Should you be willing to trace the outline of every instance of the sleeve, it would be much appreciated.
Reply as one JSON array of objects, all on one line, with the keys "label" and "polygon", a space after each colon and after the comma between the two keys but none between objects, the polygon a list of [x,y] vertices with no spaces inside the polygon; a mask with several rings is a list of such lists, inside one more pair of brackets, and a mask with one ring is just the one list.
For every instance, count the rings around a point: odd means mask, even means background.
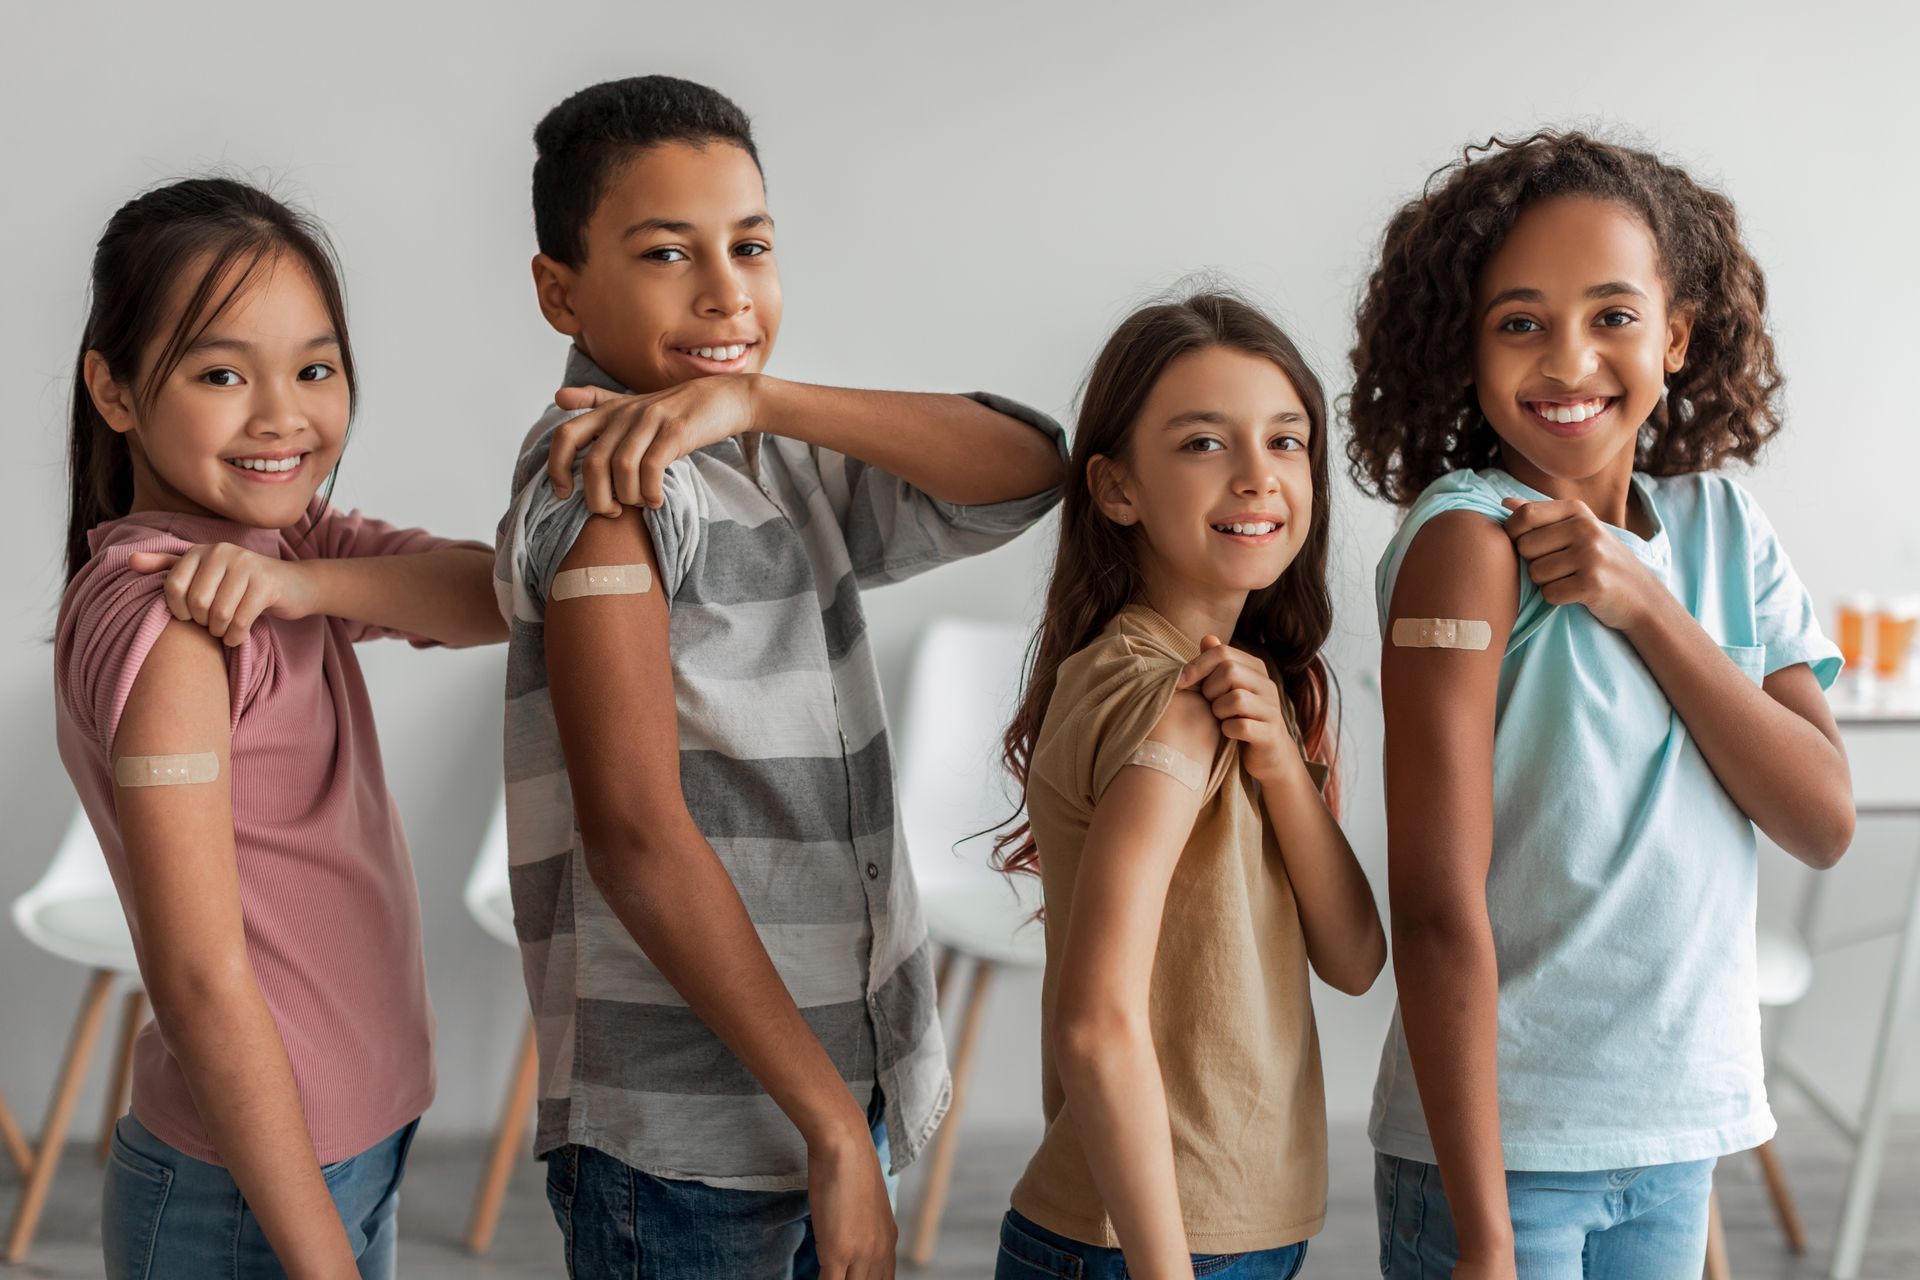
[{"label": "sleeve", "polygon": [[[181,554],[192,545],[176,538],[157,536],[103,549],[70,587],[56,640],[59,690],[74,724],[104,752],[110,755],[118,724],[143,665],[172,616],[164,599],[164,574],[137,573],[127,565],[134,550]],[[261,622],[239,646],[223,647],[229,682],[231,726],[237,726],[246,707],[265,682],[272,663],[273,648],[267,627]]]},{"label": "sleeve", "polygon": [[[1176,691],[1176,683],[1184,664],[1177,657],[1139,650],[1120,638],[1109,638],[1091,655],[1091,678],[1071,713],[1075,718],[1063,739],[1074,744],[1072,794],[1091,812],[1109,785],[1130,762],[1166,712]],[[1237,759],[1238,743],[1224,737],[1212,760],[1198,762],[1208,770],[1202,797],[1210,800]]]},{"label": "sleeve", "polygon": [[[516,498],[499,528],[495,575],[497,593],[508,619],[538,624],[543,618],[551,582],[592,514],[585,504],[580,462],[575,463],[573,492],[563,500],[555,494],[545,472],[553,428],[573,414],[555,414],[516,468]],[[670,605],[690,569],[698,545],[705,494],[692,458],[683,458],[669,465],[663,476],[663,506],[641,509],[659,568],[658,584]]]},{"label": "sleeve", "polygon": [[[1376,571],[1376,600],[1382,644],[1388,643],[1388,627],[1393,593],[1401,566],[1424,525],[1441,514],[1459,510],[1471,511],[1502,525],[1514,513],[1503,505],[1504,493],[1472,470],[1459,470],[1442,477],[1427,488],[1414,503],[1383,554]],[[1524,560],[1518,562],[1519,608],[1505,650],[1511,654],[1529,639],[1557,607],[1549,604],[1531,578]]]},{"label": "sleeve", "polygon": [[1754,640],[1765,649],[1763,676],[1802,662],[1808,664],[1823,689],[1831,687],[1844,663],[1838,647],[1823,633],[1810,595],[1796,574],[1767,517],[1750,494],[1736,486],[1746,520],[1753,575]]},{"label": "sleeve", "polygon": [[[838,519],[857,581],[863,588],[898,581],[939,565],[988,551],[1011,540],[1045,515],[1060,500],[1058,488],[1004,503],[969,505],[941,502],[879,468],[830,450],[813,449],[827,498]],[[1051,417],[1017,402],[978,391],[968,397],[990,409],[1024,423],[1047,436],[1065,458],[1067,451],[1065,430]]]}]

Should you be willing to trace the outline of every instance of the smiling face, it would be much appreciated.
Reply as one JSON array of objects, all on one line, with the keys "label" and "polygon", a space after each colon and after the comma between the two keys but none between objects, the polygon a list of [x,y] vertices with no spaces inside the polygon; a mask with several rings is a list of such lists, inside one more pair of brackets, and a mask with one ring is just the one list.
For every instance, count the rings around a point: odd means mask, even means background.
[{"label": "smiling face", "polygon": [[586,229],[586,256],[576,269],[543,254],[534,258],[533,269],[542,310],[555,329],[573,338],[594,362],[631,391],[655,391],[710,374],[760,372],[764,367],[780,323],[781,292],[762,177],[751,155],[724,141],[701,146],[675,142],[650,147],[616,169]]},{"label": "smiling face", "polygon": [[[231,269],[212,291],[216,299],[240,281],[229,304],[201,330],[181,360],[142,405],[129,385],[113,383],[96,353],[89,353],[88,385],[109,426],[127,437],[134,466],[134,510],[161,510],[211,516],[261,528],[286,528],[301,519],[344,446],[352,405],[338,334],[312,276],[299,260],[283,255],[264,259],[243,279],[244,266]],[[189,301],[202,271],[183,270],[173,289],[173,315]],[[142,355],[136,387],[159,358],[169,324]]]},{"label": "smiling face", "polygon": [[1580,481],[1631,469],[1638,432],[1660,401],[1666,375],[1683,367],[1691,319],[1671,308],[1654,237],[1642,218],[1617,203],[1584,196],[1547,200],[1525,210],[1481,273],[1476,290],[1475,384],[1482,413],[1500,438],[1505,469],[1539,489],[1545,480]]},{"label": "smiling face", "polygon": [[1309,450],[1311,418],[1292,382],[1270,359],[1215,345],[1182,355],[1168,364],[1155,383],[1129,433],[1123,458],[1094,458],[1089,473],[1096,501],[1107,518],[1142,530],[1141,569],[1151,597],[1179,596],[1238,612],[1246,594],[1274,584],[1298,553],[1313,520],[1313,481]]}]

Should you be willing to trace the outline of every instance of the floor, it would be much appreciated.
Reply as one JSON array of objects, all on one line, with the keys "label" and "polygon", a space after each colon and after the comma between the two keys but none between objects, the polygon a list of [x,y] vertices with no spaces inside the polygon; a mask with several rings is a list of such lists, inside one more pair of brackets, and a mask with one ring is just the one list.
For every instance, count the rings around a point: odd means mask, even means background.
[{"label": "floor", "polygon": [[[402,1280],[472,1280],[559,1275],[558,1235],[546,1208],[538,1166],[530,1162],[517,1171],[492,1252],[482,1260],[468,1255],[459,1244],[482,1154],[479,1143],[423,1142],[414,1149],[402,1211]],[[1846,1154],[1840,1142],[1813,1119],[1787,1118],[1779,1142],[1813,1244],[1804,1258],[1785,1253],[1753,1159],[1737,1157],[1724,1162],[1718,1178],[1735,1277],[1745,1280],[1823,1277],[1844,1181]],[[924,1270],[901,1266],[902,1280],[978,1280],[990,1276],[1005,1194],[1031,1150],[1031,1132],[970,1132],[957,1161],[952,1196],[934,1262]],[[1311,1243],[1308,1276],[1359,1277],[1378,1274],[1371,1194],[1371,1157],[1357,1128],[1336,1126],[1330,1137],[1332,1194],[1326,1230]],[[89,1145],[72,1147],[59,1172],[34,1251],[21,1267],[0,1268],[0,1280],[9,1277],[79,1278],[100,1276],[97,1223],[99,1178]],[[1896,1121],[1862,1280],[1913,1280],[1920,1275],[1920,1116]],[[10,1215],[20,1179],[9,1166],[0,1171],[0,1214]],[[911,1176],[902,1191],[909,1216],[918,1190]]]}]

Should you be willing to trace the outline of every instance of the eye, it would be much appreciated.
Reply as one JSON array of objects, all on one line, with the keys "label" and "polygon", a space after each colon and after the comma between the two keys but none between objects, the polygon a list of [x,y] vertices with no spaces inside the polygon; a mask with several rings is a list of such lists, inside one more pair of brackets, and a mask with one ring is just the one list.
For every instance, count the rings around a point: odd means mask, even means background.
[{"label": "eye", "polygon": [[327,380],[333,377],[335,372],[332,367],[322,362],[315,362],[301,369],[297,376],[301,381],[316,382]]},{"label": "eye", "polygon": [[664,246],[646,252],[642,256],[647,259],[665,263],[674,263],[687,260],[687,254],[681,248],[670,246]]},{"label": "eye", "polygon": [[1296,436],[1288,435],[1276,437],[1270,443],[1270,447],[1276,448],[1284,452],[1303,452],[1306,448],[1306,442]]},{"label": "eye", "polygon": [[736,246],[734,251],[737,256],[748,257],[757,257],[771,252],[771,246],[761,242],[748,242]]},{"label": "eye", "polygon": [[1200,436],[1187,441],[1181,446],[1184,451],[1196,453],[1209,453],[1224,450],[1224,445],[1218,440],[1212,437]]},{"label": "eye", "polygon": [[1514,333],[1529,333],[1541,330],[1541,326],[1529,317],[1520,315],[1506,317],[1498,326],[1499,331]]},{"label": "eye", "polygon": [[1602,314],[1598,319],[1598,323],[1603,327],[1624,327],[1635,322],[1638,318],[1632,313],[1625,310],[1615,309]]},{"label": "eye", "polygon": [[236,371],[229,368],[215,368],[200,374],[200,380],[209,385],[221,387],[230,387],[239,385],[240,378]]}]

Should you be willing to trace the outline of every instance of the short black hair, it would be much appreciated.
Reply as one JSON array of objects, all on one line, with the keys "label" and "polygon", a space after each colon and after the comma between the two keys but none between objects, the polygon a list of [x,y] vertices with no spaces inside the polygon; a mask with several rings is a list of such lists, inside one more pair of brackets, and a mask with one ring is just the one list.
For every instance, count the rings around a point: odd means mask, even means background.
[{"label": "short black hair", "polygon": [[760,166],[748,116],[731,100],[708,86],[669,76],[650,75],[600,83],[575,93],[548,112],[535,128],[536,161],[533,169],[532,196],[537,241],[541,253],[576,268],[586,257],[586,229],[616,168],[640,151],[669,141],[697,144],[719,141],[740,147]]}]

